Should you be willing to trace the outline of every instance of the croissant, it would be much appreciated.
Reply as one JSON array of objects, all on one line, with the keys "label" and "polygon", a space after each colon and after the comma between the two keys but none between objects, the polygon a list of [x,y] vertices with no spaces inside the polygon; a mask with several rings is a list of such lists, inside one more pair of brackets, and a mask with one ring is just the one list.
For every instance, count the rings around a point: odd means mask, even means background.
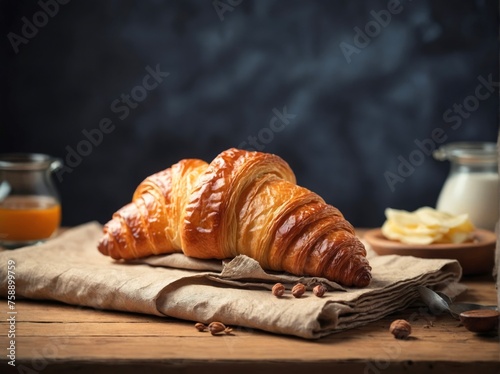
[{"label": "croissant", "polygon": [[181,252],[188,256],[204,259],[227,259],[242,254],[257,260],[264,269],[288,272],[292,274],[323,277],[347,286],[366,287],[371,281],[371,270],[363,244],[355,235],[352,225],[346,220],[338,209],[328,204],[317,194],[297,185],[294,173],[283,159],[274,154],[241,150],[232,148],[221,153],[209,164],[199,159],[184,159],[167,169],[146,178],[134,192],[132,202],[119,209],[103,227],[104,233],[98,244],[98,251],[115,259],[131,259],[167,253]]}]

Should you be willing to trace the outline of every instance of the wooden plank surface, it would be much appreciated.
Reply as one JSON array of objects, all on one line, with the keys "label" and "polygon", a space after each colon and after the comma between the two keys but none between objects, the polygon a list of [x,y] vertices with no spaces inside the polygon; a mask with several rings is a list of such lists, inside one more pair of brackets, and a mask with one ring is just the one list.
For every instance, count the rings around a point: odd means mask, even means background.
[{"label": "wooden plank surface", "polygon": [[[101,372],[109,372],[114,368],[126,373],[147,366],[153,371],[193,372],[197,370],[223,372],[243,371],[253,369],[262,372],[299,372],[314,367],[318,370],[341,369],[345,372],[388,373],[400,371],[417,372],[462,372],[500,372],[500,346],[498,336],[482,336],[470,333],[456,320],[447,315],[432,316],[423,308],[411,308],[365,326],[336,334],[314,341],[276,335],[250,329],[236,327],[232,335],[216,337],[196,331],[193,323],[166,318],[76,307],[53,302],[18,301],[16,320],[16,368],[26,368],[23,372]],[[488,304],[496,303],[496,290],[492,279],[482,277],[464,279],[470,289],[459,299]],[[396,340],[388,332],[389,323],[396,318],[411,319],[413,326],[412,338],[405,341]],[[5,333],[0,338],[0,346],[5,349],[10,342]],[[0,324],[1,331],[8,331],[8,322],[4,319]]]}]

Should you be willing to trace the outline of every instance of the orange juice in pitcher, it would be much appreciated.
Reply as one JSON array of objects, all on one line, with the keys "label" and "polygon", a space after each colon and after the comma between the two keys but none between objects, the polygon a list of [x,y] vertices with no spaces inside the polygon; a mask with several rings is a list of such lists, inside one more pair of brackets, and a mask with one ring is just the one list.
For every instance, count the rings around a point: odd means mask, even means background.
[{"label": "orange juice in pitcher", "polygon": [[39,243],[51,237],[59,228],[61,220],[61,207],[57,192],[51,180],[51,173],[61,165],[59,161],[45,155],[37,154],[8,154],[0,156],[0,246],[7,248],[14,248]]}]

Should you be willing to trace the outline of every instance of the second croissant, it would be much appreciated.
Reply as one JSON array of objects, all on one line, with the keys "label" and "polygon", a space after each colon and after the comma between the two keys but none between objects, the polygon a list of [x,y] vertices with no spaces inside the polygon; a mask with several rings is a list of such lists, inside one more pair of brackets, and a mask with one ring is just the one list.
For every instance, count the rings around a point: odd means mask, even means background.
[{"label": "second croissant", "polygon": [[130,203],[118,210],[104,227],[104,232],[98,246],[100,252],[115,259],[130,259],[176,252],[181,252],[188,256],[204,259],[227,259],[242,254],[257,260],[264,269],[286,272],[300,276],[323,277],[349,287],[366,287],[371,281],[371,268],[366,257],[366,251],[360,240],[355,236],[354,229],[337,208],[327,204],[320,196],[305,188],[296,185],[295,175],[287,163],[275,154],[252,152],[232,148],[221,153],[209,164],[199,159],[184,159],[165,170],[146,178],[137,188]]}]

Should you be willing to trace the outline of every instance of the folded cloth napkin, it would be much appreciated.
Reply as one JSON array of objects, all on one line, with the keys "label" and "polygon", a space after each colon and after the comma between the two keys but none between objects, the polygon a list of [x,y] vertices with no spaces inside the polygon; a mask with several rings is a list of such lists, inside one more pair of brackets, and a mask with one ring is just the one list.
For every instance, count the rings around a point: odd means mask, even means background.
[{"label": "folded cloth napkin", "polygon": [[[7,295],[7,260],[15,260],[16,297],[56,300],[75,305],[142,313],[207,323],[216,320],[227,324],[313,339],[368,323],[405,308],[418,299],[417,286],[422,285],[439,289],[458,283],[461,276],[461,268],[458,261],[442,259],[421,259],[408,256],[378,256],[369,250],[369,260],[372,267],[373,280],[369,286],[362,289],[346,288],[324,279],[264,271],[254,259],[244,256],[224,261],[191,259],[179,253],[129,261],[116,261],[99,253],[96,246],[102,232],[102,226],[94,221],[74,228],[41,245],[11,250],[0,251],[0,295]],[[282,282],[289,291],[298,282],[304,283],[309,290],[300,298],[294,298],[288,290],[282,298],[274,297],[270,290],[276,282]],[[324,284],[328,291],[324,297],[317,297],[310,290],[318,283]]]}]

